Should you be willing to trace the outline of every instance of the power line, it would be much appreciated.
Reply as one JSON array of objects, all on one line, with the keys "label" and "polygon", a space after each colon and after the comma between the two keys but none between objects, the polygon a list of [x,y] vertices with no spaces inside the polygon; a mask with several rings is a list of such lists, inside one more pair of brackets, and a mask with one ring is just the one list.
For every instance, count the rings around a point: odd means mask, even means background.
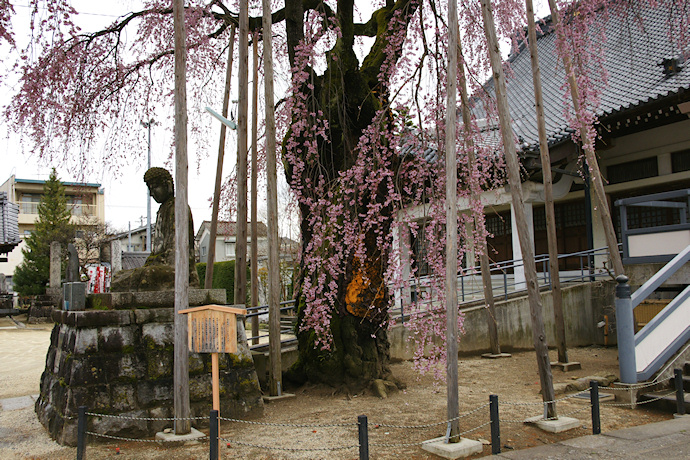
[{"label": "power line", "polygon": [[[109,14],[97,13],[83,12],[77,11],[77,14],[80,15],[97,16],[104,17],[108,17],[117,18],[121,16],[119,15],[113,15]],[[15,4],[14,7],[30,8],[33,9],[34,7],[30,5],[25,5]],[[48,9],[44,7],[38,7],[39,11],[40,10],[46,11]]]}]

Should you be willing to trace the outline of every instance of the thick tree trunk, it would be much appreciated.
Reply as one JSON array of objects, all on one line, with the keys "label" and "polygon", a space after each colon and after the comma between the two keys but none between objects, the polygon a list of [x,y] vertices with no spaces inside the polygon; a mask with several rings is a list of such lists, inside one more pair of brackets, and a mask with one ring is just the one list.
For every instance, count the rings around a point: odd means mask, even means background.
[{"label": "thick tree trunk", "polygon": [[[342,204],[343,199],[337,192],[345,189],[343,175],[358,163],[358,142],[365,130],[374,122],[384,127],[390,122],[390,115],[383,115],[383,119],[376,118],[388,101],[386,88],[378,79],[385,58],[389,35],[397,33],[385,27],[397,11],[402,11],[402,22],[392,28],[406,27],[405,21],[414,13],[417,5],[409,0],[400,0],[381,9],[374,16],[381,24],[371,53],[360,65],[353,51],[354,35],[352,0],[338,1],[336,15],[341,33],[328,57],[328,66],[323,75],[317,75],[312,69],[297,63],[297,47],[304,36],[304,2],[286,2],[285,15],[289,56],[292,65],[309,74],[308,81],[298,89],[309,107],[320,110],[319,118],[327,121],[326,140],[317,140],[318,161],[313,161],[306,146],[313,138],[305,134],[303,138],[296,139],[299,146],[295,148],[304,167],[297,168],[288,161],[285,173],[290,184],[301,188],[304,199],[300,201],[302,241],[303,248],[309,247],[313,240],[321,242],[310,221],[314,208],[307,203],[309,199],[318,200],[324,197],[323,188],[315,189],[300,186],[322,180],[333,194],[333,206]],[[376,210],[381,219],[376,225],[365,224],[367,210],[374,206],[380,206],[387,195],[385,185],[357,197],[357,208],[345,208],[342,219],[359,224],[364,251],[357,258],[351,253],[337,262],[343,270],[335,281],[334,304],[330,306],[332,340],[330,350],[315,349],[316,333],[312,330],[299,330],[304,321],[305,309],[304,280],[309,274],[303,271],[296,296],[299,305],[298,317],[299,358],[286,377],[291,380],[301,382],[309,380],[357,391],[375,379],[387,379],[390,375],[387,329],[389,295],[384,280],[388,255],[382,251],[376,239],[381,235],[388,235],[393,218],[392,205]],[[324,243],[320,247],[324,261],[333,260],[334,249]],[[391,172],[395,172],[399,159],[392,153],[385,160]],[[328,235],[339,244],[346,240],[343,234]],[[303,122],[304,115],[294,114],[294,122]]]}]

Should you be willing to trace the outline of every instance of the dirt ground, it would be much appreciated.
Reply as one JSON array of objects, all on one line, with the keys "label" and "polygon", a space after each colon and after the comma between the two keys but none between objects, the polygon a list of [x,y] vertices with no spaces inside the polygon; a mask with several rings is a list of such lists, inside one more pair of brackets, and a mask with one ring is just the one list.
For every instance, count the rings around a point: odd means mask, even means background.
[{"label": "dirt ground", "polygon": [[[407,389],[390,395],[387,399],[380,399],[367,392],[355,395],[341,394],[320,385],[289,389],[296,397],[266,404],[264,417],[254,421],[262,424],[223,422],[221,426],[221,454],[226,458],[279,459],[357,459],[357,415],[368,416],[370,456],[374,459],[426,459],[439,458],[422,450],[419,443],[446,434],[446,387],[429,376],[419,376],[408,361],[392,365],[394,375],[407,384]],[[543,413],[534,353],[522,352],[502,360],[488,360],[475,357],[461,358],[459,365],[460,414],[470,414],[460,420],[460,431],[476,429],[463,436],[471,439],[486,440],[482,456],[490,455],[489,408],[480,406],[487,404],[491,393],[499,395],[502,450],[521,449],[555,442],[563,439],[591,434],[591,415],[587,404],[571,399],[559,402],[557,408],[560,415],[570,414],[581,421],[580,427],[561,434],[551,434],[521,422],[526,418]],[[15,331],[0,328],[0,393],[2,398],[36,393],[49,337],[49,331]],[[76,450],[58,445],[50,440],[42,426],[37,421],[32,408],[0,412],[0,459],[74,459]],[[120,442],[98,443],[90,441],[87,451],[89,458],[150,459],[194,459],[208,457],[208,442],[192,442],[182,446],[161,445],[153,442]],[[582,370],[566,373],[554,370],[554,382],[565,382],[574,378],[617,373],[617,354],[614,348],[588,347],[569,350],[570,360],[582,362]],[[669,419],[672,415],[641,406],[637,408],[602,406],[601,411],[602,432]],[[530,405],[510,405],[510,403],[535,403]]]}]

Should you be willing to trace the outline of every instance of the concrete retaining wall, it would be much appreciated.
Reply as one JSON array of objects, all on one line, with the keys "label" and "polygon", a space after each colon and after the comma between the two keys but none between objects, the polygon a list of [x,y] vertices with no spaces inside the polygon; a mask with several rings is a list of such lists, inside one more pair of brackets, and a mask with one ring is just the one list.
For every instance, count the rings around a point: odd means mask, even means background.
[{"label": "concrete retaining wall", "polygon": [[[570,286],[563,289],[563,305],[566,328],[566,340],[568,346],[586,346],[594,344],[604,344],[604,330],[597,327],[597,323],[603,320],[606,313],[613,322],[614,289],[615,281],[599,281]],[[496,303],[496,310],[501,351],[507,352],[533,349],[533,343],[529,303],[526,296]],[[481,305],[461,310],[464,315],[464,334],[460,335],[459,354],[476,355],[490,351],[487,321],[487,310]],[[412,333],[403,324],[398,324],[388,333],[391,344],[391,359],[412,360],[414,349]],[[547,333],[547,343],[551,346],[555,346],[555,330],[551,292],[547,291],[541,293],[545,326]],[[609,344],[615,344],[615,332],[609,334]],[[442,343],[446,338],[439,338],[438,342]]]}]

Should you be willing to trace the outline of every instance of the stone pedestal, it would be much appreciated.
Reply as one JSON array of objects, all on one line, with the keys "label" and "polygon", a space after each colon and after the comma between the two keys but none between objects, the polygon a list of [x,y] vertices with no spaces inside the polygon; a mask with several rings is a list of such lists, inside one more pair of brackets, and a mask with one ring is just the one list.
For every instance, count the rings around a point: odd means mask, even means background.
[{"label": "stone pedestal", "polygon": [[63,300],[62,309],[69,311],[84,311],[86,304],[86,283],[82,282],[68,282],[63,284]]},{"label": "stone pedestal", "polygon": [[[76,445],[78,406],[85,405],[91,413],[160,418],[173,416],[173,376],[174,308],[145,308],[141,307],[115,310],[53,311],[54,327],[41,381],[40,394],[35,407],[38,418],[53,439],[61,444]],[[221,413],[231,418],[248,418],[262,415],[263,409],[260,387],[246,340],[246,335],[242,322],[238,320],[237,329],[238,353],[219,355],[221,403]],[[211,354],[189,354],[189,378],[191,417],[207,417],[211,408]],[[88,430],[107,435],[140,438],[153,437],[155,433],[172,426],[172,421],[101,417],[89,416]],[[196,425],[209,421],[194,421]]]}]

